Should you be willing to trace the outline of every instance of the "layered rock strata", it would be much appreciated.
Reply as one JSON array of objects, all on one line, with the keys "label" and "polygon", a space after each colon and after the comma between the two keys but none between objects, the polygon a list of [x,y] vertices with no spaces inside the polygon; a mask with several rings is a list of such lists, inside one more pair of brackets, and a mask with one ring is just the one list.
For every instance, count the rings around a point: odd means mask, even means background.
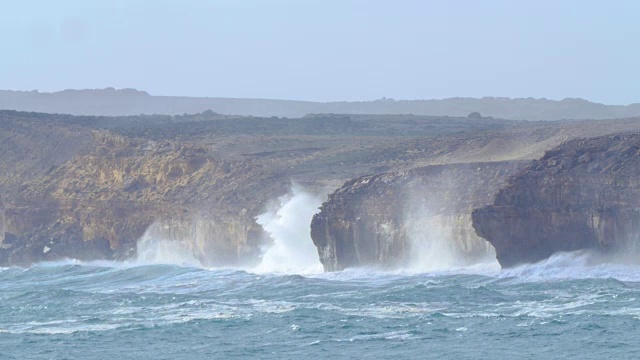
[{"label": "layered rock strata", "polygon": [[428,166],[407,171],[394,172],[361,177],[350,181],[332,194],[314,217],[311,226],[311,236],[317,248],[322,263],[326,271],[336,271],[351,267],[366,266],[390,268],[412,264],[428,268],[430,264],[414,264],[421,261],[439,261],[437,252],[445,252],[459,261],[466,262],[481,258],[491,254],[492,250],[487,242],[475,235],[471,226],[470,214],[474,208],[488,204],[508,176],[524,165],[520,162],[495,162]]},{"label": "layered rock strata", "polygon": [[[260,247],[266,239],[254,218],[261,208],[261,204],[243,199],[252,193],[237,190],[250,176],[259,177],[261,172],[247,163],[222,161],[210,155],[207,149],[200,146],[167,142],[155,142],[129,138],[103,131],[94,131],[94,148],[52,169],[43,177],[30,181],[22,187],[5,210],[3,223],[6,235],[0,250],[0,264],[25,265],[38,261],[54,260],[69,257],[83,260],[102,259],[124,259],[136,256],[136,243],[151,225],[158,222],[174,228],[167,236],[173,238],[173,234],[196,227],[198,232],[189,233],[194,244],[194,256],[207,265],[221,265],[238,264],[258,258]],[[248,207],[241,208],[234,202]]]},{"label": "layered rock strata", "polygon": [[540,159],[532,162],[508,183],[497,195],[493,204],[474,211],[472,216],[474,227],[478,235],[488,240],[496,249],[498,262],[505,267],[542,260],[557,252],[585,249],[593,249],[606,253],[624,253],[634,257],[640,244],[640,140],[640,134],[618,134],[587,139],[580,139],[567,142],[549,151]]}]

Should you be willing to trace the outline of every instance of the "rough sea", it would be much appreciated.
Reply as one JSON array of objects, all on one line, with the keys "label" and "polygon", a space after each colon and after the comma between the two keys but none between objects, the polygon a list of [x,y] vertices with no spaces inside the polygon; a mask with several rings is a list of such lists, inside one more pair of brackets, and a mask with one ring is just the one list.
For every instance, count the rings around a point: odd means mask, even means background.
[{"label": "rough sea", "polygon": [[360,269],[335,273],[297,274],[257,273],[235,269],[207,269],[177,265],[110,263],[83,263],[72,261],[42,264],[27,269],[9,268],[0,270],[0,359],[196,359],[251,358],[291,359],[306,358],[441,358],[462,359],[637,358],[640,354],[640,267],[611,264],[588,265],[587,254],[559,254],[545,262],[502,271],[492,265],[430,273],[379,272]]},{"label": "rough sea", "polygon": [[280,199],[280,203],[257,219],[275,240],[256,267],[225,269],[205,268],[178,242],[144,236],[138,244],[138,258],[128,262],[81,262],[74,260],[38,264],[28,268],[0,268],[0,359],[406,359],[565,359],[640,358],[640,266],[609,263],[584,252],[558,254],[545,261],[502,271],[495,260],[466,267],[442,266],[437,270],[412,267],[389,272],[363,268],[323,274],[308,228],[309,221],[321,200],[300,194]]}]

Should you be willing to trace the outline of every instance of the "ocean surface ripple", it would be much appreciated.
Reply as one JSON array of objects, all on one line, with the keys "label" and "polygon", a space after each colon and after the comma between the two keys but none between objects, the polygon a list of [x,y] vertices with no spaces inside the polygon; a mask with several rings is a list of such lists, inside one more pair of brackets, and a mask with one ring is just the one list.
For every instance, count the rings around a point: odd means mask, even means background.
[{"label": "ocean surface ripple", "polygon": [[36,265],[28,269],[6,268],[0,270],[0,343],[3,359],[99,359],[112,357],[165,359],[204,358],[386,358],[393,356],[404,358],[570,358],[638,357],[640,350],[636,336],[640,328],[640,267],[632,265],[590,264],[585,253],[559,254],[544,262],[508,270],[499,270],[492,264],[432,273],[386,272],[362,269],[331,273],[304,274],[266,273],[235,269],[212,269],[156,264],[63,261]]}]

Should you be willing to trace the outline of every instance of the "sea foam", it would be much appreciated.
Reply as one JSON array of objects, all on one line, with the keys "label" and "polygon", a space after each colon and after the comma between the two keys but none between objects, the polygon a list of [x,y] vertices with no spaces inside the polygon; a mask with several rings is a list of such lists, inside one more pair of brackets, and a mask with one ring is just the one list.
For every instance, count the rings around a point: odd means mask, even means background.
[{"label": "sea foam", "polygon": [[271,237],[273,244],[264,249],[261,263],[252,270],[263,273],[268,272],[305,274],[322,272],[322,266],[319,260],[318,252],[311,239],[309,225],[313,217],[318,211],[323,199],[319,196],[310,193],[298,186],[294,185],[289,194],[280,197],[276,203],[269,207],[267,211],[259,215],[256,220]]}]

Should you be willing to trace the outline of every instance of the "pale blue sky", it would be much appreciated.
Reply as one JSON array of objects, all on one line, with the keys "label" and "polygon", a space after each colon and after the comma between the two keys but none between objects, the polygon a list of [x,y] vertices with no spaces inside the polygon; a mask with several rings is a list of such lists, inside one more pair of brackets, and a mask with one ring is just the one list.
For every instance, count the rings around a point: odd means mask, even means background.
[{"label": "pale blue sky", "polygon": [[640,102],[640,1],[546,1],[485,0],[481,1],[376,0],[260,1],[255,0],[183,1],[74,1],[70,0],[40,1],[3,1],[0,5],[0,89],[53,91],[68,88],[134,87],[158,95],[211,96],[319,100],[370,100],[385,96],[400,99],[420,99],[468,96],[544,97],[554,99],[577,97],[613,104]]}]

